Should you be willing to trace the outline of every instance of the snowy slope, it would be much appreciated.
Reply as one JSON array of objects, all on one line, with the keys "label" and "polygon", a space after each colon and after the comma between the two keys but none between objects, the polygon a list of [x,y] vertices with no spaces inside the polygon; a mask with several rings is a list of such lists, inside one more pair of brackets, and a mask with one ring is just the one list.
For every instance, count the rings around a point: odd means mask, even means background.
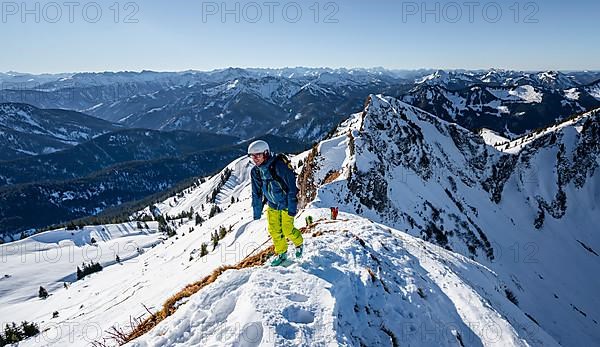
[{"label": "snowy slope", "polygon": [[[14,254],[9,253],[7,261],[10,266],[6,270],[10,276],[0,282],[2,295],[0,315],[12,321],[28,320],[38,322],[42,330],[49,329],[47,333],[26,341],[23,345],[51,345],[55,346],[74,345],[84,345],[105,336],[112,326],[128,327],[133,317],[142,317],[146,312],[145,306],[154,311],[168,298],[187,284],[208,273],[223,263],[234,263],[240,260],[241,252],[250,252],[251,248],[241,249],[237,243],[229,249],[229,253],[218,249],[208,257],[200,259],[197,255],[202,242],[210,243],[210,234],[220,226],[233,226],[235,231],[250,220],[231,215],[219,214],[207,222],[195,232],[189,230],[195,226],[194,220],[169,221],[172,226],[179,225],[178,236],[168,239],[161,234],[155,232],[144,238],[135,237],[116,243],[98,237],[98,253],[102,253],[102,259],[95,258],[94,249],[86,244],[68,250],[76,255],[74,259],[67,256],[67,250],[63,250],[59,259],[49,259],[44,247],[33,247],[22,263],[18,250],[32,247],[14,243],[2,245],[3,253],[15,248]],[[90,252],[90,257],[105,266],[104,270],[72,283],[68,289],[63,289],[63,282],[74,281],[75,266],[81,265],[82,255]],[[241,236],[245,239],[243,244],[249,247],[262,238],[266,240],[266,233],[260,233],[257,225],[250,225]],[[59,242],[60,246],[70,247],[72,238],[81,239],[77,234],[71,238],[68,232],[57,230],[43,234],[53,243],[62,238],[66,239]],[[44,301],[37,298],[37,289],[42,284],[52,295]],[[35,235],[23,241],[27,245],[34,244],[34,240],[41,235]],[[39,273],[41,268],[48,272],[47,277],[32,276]],[[115,255],[118,251],[123,264],[115,264]],[[54,310],[59,311],[59,318],[51,318]],[[225,242],[233,244],[233,232]],[[29,282],[29,287],[21,287],[24,280]],[[196,201],[197,211],[204,201]],[[138,254],[137,247],[144,248],[145,252]],[[202,213],[207,220],[208,209]],[[249,212],[239,216],[249,218]],[[117,230],[126,226],[116,225]]]},{"label": "snowy slope", "polygon": [[517,101],[525,103],[542,103],[542,94],[533,87],[529,85],[523,85],[525,86],[520,86],[509,89],[496,89],[488,88],[488,91],[501,100],[506,101]]},{"label": "snowy slope", "polygon": [[[46,346],[85,345],[94,341],[102,341],[113,326],[128,329],[133,318],[144,317],[147,308],[155,312],[162,303],[186,285],[208,274],[222,264],[234,264],[268,240],[268,235],[264,230],[264,221],[251,223],[249,180],[249,160],[244,156],[227,167],[233,171],[224,185],[219,185],[222,173],[208,179],[204,183],[181,194],[183,198],[174,197],[155,205],[155,211],[165,216],[174,216],[193,207],[206,221],[198,227],[193,219],[174,219],[167,223],[177,230],[177,236],[169,238],[158,232],[156,222],[148,222],[151,231],[136,232],[135,223],[110,226],[86,227],[85,231],[74,231],[74,235],[64,230],[55,230],[32,236],[21,241],[0,245],[8,277],[0,279],[0,315],[10,321],[36,321],[47,332],[22,343],[23,346]],[[233,229],[215,250],[202,259],[198,255],[202,242],[210,244],[211,234],[222,226]],[[105,269],[73,283],[66,290],[62,283],[75,281],[75,269],[85,260],[99,261]],[[206,198],[219,188],[215,202],[227,213],[220,213],[209,219],[210,204]],[[44,300],[37,298],[37,291],[40,285],[48,290],[50,297]],[[146,208],[137,215],[151,215],[150,208]],[[98,241],[97,246],[88,245],[92,236]],[[238,197],[241,201],[231,205],[231,196]],[[122,264],[114,262],[117,254],[121,256]],[[59,318],[51,318],[54,311],[59,311]],[[47,272],[41,276],[35,275],[41,271]],[[24,256],[20,250],[28,250]]]},{"label": "snowy slope", "polygon": [[[600,152],[597,145],[599,124],[597,112],[591,112],[552,128],[546,133],[524,144],[524,148],[516,153],[507,154],[484,144],[478,136],[392,98],[372,95],[365,111],[346,122],[328,142],[333,144],[319,150],[311,165],[313,169],[308,181],[315,182],[317,189],[306,194],[314,207],[340,206],[341,210],[358,214],[437,244],[481,262],[497,273],[505,288],[516,295],[519,307],[562,345],[592,344],[600,340],[597,330],[600,302],[595,294],[600,287],[598,279],[587,275],[598,271],[600,263],[597,253],[600,243],[595,231],[600,219],[596,211],[600,197],[598,168]],[[335,166],[341,175],[329,183],[326,178]]]},{"label": "snowy slope", "polygon": [[[554,340],[542,331],[533,328],[527,317],[498,291],[499,283],[494,273],[479,264],[403,233],[353,215],[342,214],[339,221],[318,223],[311,231],[324,235],[306,237],[307,252],[304,257],[288,267],[264,267],[226,271],[218,280],[190,298],[173,316],[161,323],[149,333],[129,344],[133,346],[350,346],[384,346],[394,344],[417,346],[455,346],[461,344],[472,346],[559,346]],[[327,215],[327,210],[309,209],[303,213],[315,216]]]},{"label": "snowy slope", "polygon": [[[82,329],[86,329],[86,324],[94,327],[113,316],[118,318],[118,304],[132,297],[144,281],[137,278],[132,278],[128,271],[135,266],[140,267],[142,263],[139,249],[148,249],[159,243],[160,234],[156,230],[156,222],[147,222],[149,229],[138,230],[135,223],[89,227],[79,230],[68,231],[63,229],[44,232],[25,239],[1,246],[2,272],[0,282],[0,315],[4,323],[27,320],[39,323],[42,329],[52,329],[45,334],[38,336],[38,341],[30,341],[33,345],[58,344],[79,341],[83,341],[80,336]],[[100,263],[104,268],[102,272],[90,275],[84,279],[76,282],[76,268],[92,261]],[[41,285],[51,294],[45,301],[38,298],[38,290]],[[117,264],[115,259],[118,254],[124,265]],[[59,311],[59,317],[52,319],[53,311]],[[64,283],[70,284],[68,289],[63,288]],[[92,238],[96,240],[97,244],[92,244]],[[131,281],[122,281],[128,277]]]},{"label": "snowy slope", "polygon": [[575,75],[569,75],[554,71],[534,73],[498,70],[493,69],[486,71],[439,71],[416,81],[415,86],[407,93],[402,96],[402,100],[448,121],[454,122],[472,130],[486,128],[503,133],[528,134],[536,129],[550,125],[573,114],[591,110],[600,106],[596,97],[597,83],[578,83]]},{"label": "snowy slope", "polygon": [[480,130],[479,134],[483,139],[486,144],[496,147],[496,145],[511,141],[507,138],[503,136],[492,130],[483,128],[485,129]]},{"label": "snowy slope", "polygon": [[[567,140],[571,142],[578,140],[579,136],[573,137],[573,131],[579,135],[582,131],[586,121],[592,122],[597,120],[597,116],[600,111],[600,108],[592,111],[573,116],[562,122],[554,124],[527,135],[511,139],[504,138],[500,136],[496,138],[489,135],[489,130],[482,135],[487,144],[492,144],[487,140],[493,140],[503,144],[495,147],[502,152],[515,154],[537,142],[544,142],[545,137],[553,138],[555,142],[557,136],[563,137],[567,133]],[[576,145],[571,143],[570,145]]]},{"label": "snowy slope", "polygon": [[464,87],[467,85],[482,84],[509,86],[533,85],[539,87],[562,90],[578,86],[580,84],[575,74],[568,74],[556,71],[526,72],[491,68],[487,70],[477,70],[473,71],[457,70],[438,70],[431,74],[419,78],[414,81],[419,84],[440,85],[450,89]]}]

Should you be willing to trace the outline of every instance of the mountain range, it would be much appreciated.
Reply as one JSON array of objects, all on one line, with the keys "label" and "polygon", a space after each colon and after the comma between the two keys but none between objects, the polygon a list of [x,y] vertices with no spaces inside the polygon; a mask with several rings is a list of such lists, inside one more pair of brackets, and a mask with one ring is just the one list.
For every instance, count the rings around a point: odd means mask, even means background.
[{"label": "mountain range", "polygon": [[41,154],[51,153],[66,149],[105,133],[122,129],[123,126],[77,112],[58,109],[41,109],[25,104],[3,103],[0,106],[0,144],[4,150],[0,153],[0,160],[9,160],[29,157]]},{"label": "mountain range", "polygon": [[[350,114],[363,107],[365,98],[377,90],[474,132],[481,132],[496,139],[493,145],[531,136],[549,126],[600,107],[600,90],[597,72],[529,72],[492,69],[476,71],[460,70],[445,71],[441,70],[399,71],[380,69],[313,69],[309,68],[253,69],[230,68],[206,72],[118,72],[41,75],[3,74],[0,100],[26,101],[43,108],[21,103],[3,103],[0,108],[0,139],[7,148],[0,156],[0,195],[6,203],[0,210],[4,237],[19,237],[21,232],[90,215],[121,204],[144,198],[198,175],[205,175],[227,164],[232,156],[218,156],[206,170],[201,167],[204,156],[196,157],[194,153],[228,147],[237,149],[227,153],[240,153],[239,143],[268,134],[296,151],[325,138]],[[134,192],[128,192],[126,175],[118,179],[114,172],[138,172],[138,168],[148,168],[152,176],[136,183]],[[106,197],[96,201],[75,198],[65,210],[63,198],[58,203],[48,197],[53,194],[86,197],[102,186]],[[35,215],[40,207],[43,215],[54,217],[36,220],[26,217]],[[48,201],[52,201],[52,213],[43,212]]]},{"label": "mountain range", "polygon": [[67,76],[58,74],[55,81],[48,81],[47,75],[38,83],[5,83],[0,93],[0,100],[28,103],[41,108],[58,108],[78,111],[129,127],[163,130],[193,130],[232,135],[247,139],[267,132],[310,142],[320,140],[348,114],[361,107],[364,100],[371,92],[393,96],[473,130],[484,127],[508,134],[520,135],[563,119],[574,113],[587,111],[600,106],[600,72],[560,72],[554,71],[528,72],[493,69],[472,71],[464,70],[432,70],[402,71],[379,69],[313,69],[309,68],[253,69],[229,68],[215,71],[154,72],[150,71],[134,72],[79,73]]}]

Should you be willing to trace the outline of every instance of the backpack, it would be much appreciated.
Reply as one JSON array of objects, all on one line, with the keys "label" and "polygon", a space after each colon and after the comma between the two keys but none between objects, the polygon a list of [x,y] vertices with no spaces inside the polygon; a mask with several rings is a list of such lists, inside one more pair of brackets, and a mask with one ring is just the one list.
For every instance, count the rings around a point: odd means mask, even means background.
[{"label": "backpack", "polygon": [[287,194],[288,190],[289,189],[287,185],[283,180],[276,172],[275,165],[277,161],[281,161],[293,172],[294,172],[290,159],[284,154],[279,154],[275,155],[275,160],[269,165],[268,169],[273,179],[279,183],[285,193]]}]

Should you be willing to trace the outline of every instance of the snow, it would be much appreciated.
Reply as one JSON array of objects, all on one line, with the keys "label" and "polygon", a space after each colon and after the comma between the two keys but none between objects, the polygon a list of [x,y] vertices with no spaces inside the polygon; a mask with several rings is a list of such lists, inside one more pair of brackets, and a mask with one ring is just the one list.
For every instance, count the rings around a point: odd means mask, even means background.
[{"label": "snow", "polygon": [[455,108],[459,110],[463,110],[466,109],[465,104],[466,104],[466,100],[458,95],[460,94],[452,92],[448,92],[444,94],[446,98],[451,101]]},{"label": "snow", "polygon": [[[458,332],[462,340],[473,345],[500,346],[559,345],[543,332],[531,337],[529,319],[501,294],[494,291],[497,279],[491,271],[474,262],[397,231],[356,216],[341,214],[338,222],[317,224],[315,232],[333,231],[318,237],[306,236],[306,251],[304,257],[288,267],[262,267],[227,271],[205,289],[191,297],[183,307],[148,333],[126,346],[179,346],[186,345],[291,346],[308,345],[329,346],[380,345],[390,344],[390,333],[405,345],[455,346],[458,342],[452,331]],[[305,214],[324,214],[323,210],[306,210]],[[484,299],[502,308],[500,312],[485,303]],[[362,245],[360,240],[368,240],[367,246]]]},{"label": "snow", "polygon": [[[587,279],[585,284],[574,290],[572,283],[583,283],[577,279],[598,271],[599,262],[576,241],[580,240],[593,249],[600,247],[593,231],[599,222],[597,214],[589,213],[597,208],[600,191],[598,183],[599,173],[587,177],[584,189],[577,189],[571,181],[565,188],[567,208],[563,217],[555,218],[547,214],[543,227],[539,230],[532,227],[538,208],[537,198],[553,201],[558,187],[555,165],[558,144],[534,151],[528,161],[515,167],[502,191],[502,200],[497,204],[491,201],[489,193],[482,190],[478,182],[492,173],[489,167],[481,171],[469,169],[469,161],[482,156],[480,145],[478,151],[465,152],[446,140],[445,129],[446,123],[438,119],[440,126],[433,127],[417,109],[388,97],[372,96],[363,122],[353,123],[356,129],[355,146],[356,154],[347,159],[355,162],[357,169],[352,175],[370,173],[382,166],[387,168],[382,176],[377,176],[368,184],[376,185],[379,180],[385,182],[387,200],[380,201],[373,207],[366,207],[355,194],[364,194],[359,191],[348,193],[345,181],[350,175],[343,175],[334,182],[321,186],[310,207],[340,206],[343,211],[360,211],[361,216],[416,236],[423,236],[423,227],[432,221],[426,204],[432,204],[442,216],[438,222],[448,232],[455,228],[452,221],[467,216],[462,227],[454,232],[462,233],[470,225],[479,225],[493,249],[494,260],[488,259],[477,251],[476,260],[494,271],[500,278],[499,288],[508,288],[518,296],[520,308],[538,322],[539,326],[563,345],[594,344],[600,337],[594,332],[598,320],[590,317],[589,312],[598,312],[599,302],[594,294],[600,284],[596,279]],[[394,145],[402,142],[402,136],[394,136],[416,126],[424,137],[424,147],[433,166],[431,178],[424,179],[418,170],[396,159],[411,156],[410,152],[398,152]],[[590,115],[586,114],[539,133],[513,142],[511,150],[499,149],[514,155],[531,148],[530,143],[551,132],[556,132],[560,143],[564,144],[568,159],[574,157],[578,140],[577,129]],[[448,247],[461,254],[473,256],[466,248],[464,241],[455,236],[448,236]],[[488,147],[487,162],[491,165],[502,158],[499,151]],[[449,191],[464,207],[458,210],[456,203],[446,197]],[[316,162],[329,159],[330,153],[325,151],[316,158]],[[398,119],[397,113],[402,113],[412,122],[407,124]],[[370,124],[392,122],[382,130]],[[449,176],[454,176],[454,189],[445,178]],[[464,130],[464,140],[468,139],[468,131]],[[420,146],[413,144],[411,150],[417,150]],[[381,205],[385,206],[383,211],[376,210]]]},{"label": "snow", "polygon": [[590,87],[589,87],[588,91],[592,97],[593,97],[598,100],[600,100],[600,83],[596,83],[594,86]]},{"label": "snow", "polygon": [[[226,101],[230,100],[241,93],[248,93],[253,94],[267,101],[278,105],[289,99],[300,90],[300,86],[294,82],[284,80],[272,79],[234,79],[236,80],[226,82],[211,88],[205,89],[202,94],[214,99],[219,95],[219,100]],[[209,105],[214,105],[214,101],[210,101]]]},{"label": "snow", "polygon": [[509,94],[521,99],[529,103],[541,103],[542,99],[542,94],[538,92],[531,86],[525,85],[527,86],[520,86],[513,90],[509,91]]},{"label": "snow", "polygon": [[95,110],[99,108],[105,104],[103,103],[99,103],[91,107],[84,110],[82,111],[85,112],[90,112]]},{"label": "snow", "polygon": [[42,127],[35,121],[33,119],[29,113],[22,110],[18,110],[16,113],[16,116],[20,117],[20,120],[33,126],[33,127],[40,128]]},{"label": "snow", "polygon": [[541,84],[551,88],[564,89],[577,85],[575,81],[572,76],[569,76],[557,71],[545,71],[536,74],[533,76],[535,80],[539,81]]},{"label": "snow", "polygon": [[480,130],[479,135],[484,139],[485,143],[491,146],[502,143],[511,141],[509,139],[502,136],[492,130],[484,128]]},{"label": "snow", "polygon": [[422,77],[415,80],[415,83],[419,84],[428,82],[433,81],[443,84],[447,83],[449,81],[450,75],[449,73],[443,70],[438,70],[433,73]]},{"label": "snow", "polygon": [[510,112],[507,106],[498,106],[497,108],[499,111],[499,113],[510,114]]},{"label": "snow", "polygon": [[578,88],[573,88],[565,90],[564,89],[565,96],[567,99],[574,100],[578,100],[580,95],[580,92],[576,89]]},{"label": "snow", "polygon": [[[24,320],[42,322],[43,326],[66,329],[67,324],[83,314],[88,316],[88,323],[93,324],[117,301],[127,296],[129,292],[135,292],[135,287],[121,286],[122,279],[129,277],[121,265],[115,265],[115,257],[118,253],[125,264],[139,264],[137,248],[148,248],[157,243],[160,234],[156,232],[157,223],[148,221],[149,230],[137,230],[134,224],[108,225],[93,227],[86,227],[82,230],[69,231],[62,229],[50,231],[35,235],[23,240],[1,245],[2,275],[10,275],[0,282],[0,317],[20,322]],[[98,274],[93,274],[84,280],[75,282],[67,289],[63,289],[63,284],[75,281],[75,268],[85,262],[98,261],[104,268],[103,273],[107,276],[98,281]],[[39,286],[44,286],[52,296],[42,302],[37,296]],[[60,320],[49,321],[54,310],[59,310]],[[92,237],[98,241],[96,246],[90,244]],[[68,336],[63,336],[64,341],[68,341]],[[78,309],[82,304],[84,309]],[[60,339],[55,343],[61,344]],[[94,306],[98,312],[94,313]],[[77,331],[83,327],[79,325]]]},{"label": "snow", "polygon": [[328,89],[322,87],[313,82],[309,82],[301,87],[300,90],[308,90],[310,94],[318,97],[325,94],[334,94],[334,92]]},{"label": "snow", "polygon": [[[142,316],[146,311],[142,304],[153,310],[158,309],[166,299],[191,281],[207,274],[220,265],[236,263],[258,246],[269,239],[261,223],[251,223],[248,157],[243,157],[231,164],[235,171],[216,200],[230,213],[217,214],[191,234],[188,229],[195,226],[194,220],[184,222],[178,231],[179,236],[161,242],[162,235],[153,232],[149,240],[133,238],[116,244],[96,230],[89,233],[96,238],[103,257],[101,263],[105,265],[104,260],[114,259],[116,251],[127,249],[127,241],[132,241],[147,251],[134,259],[123,261],[120,265],[111,264],[102,271],[91,275],[82,281],[73,282],[68,290],[62,287],[63,283],[73,281],[75,267],[80,264],[80,256],[73,259],[64,256],[59,259],[60,266],[43,260],[39,255],[44,249],[33,248],[26,262],[19,262],[19,255],[9,256],[10,272],[35,273],[45,266],[63,269],[58,274],[53,270],[47,271],[50,277],[32,281],[28,288],[23,288],[10,281],[0,281],[0,291],[10,293],[2,296],[0,314],[5,315],[11,309],[11,320],[33,320],[41,324],[42,329],[50,329],[48,335],[39,337],[48,345],[65,345],[84,340],[90,342],[115,325],[124,327],[129,324],[131,316]],[[206,196],[212,192],[220,175],[216,175],[172,207],[173,198],[156,205],[164,215],[176,215],[192,206],[208,220],[208,206],[203,212],[199,206],[206,203]],[[233,231],[216,250],[207,257],[188,259],[196,253],[202,242],[210,243],[210,234],[221,226],[233,226]],[[63,230],[46,232],[45,241],[67,246],[71,244],[81,245],[72,252],[79,255],[90,247],[83,244],[88,237],[73,235]],[[38,285],[43,285],[51,294],[42,307],[36,297]],[[231,206],[231,197],[239,194],[242,201]],[[91,327],[98,335],[88,336],[85,327]],[[4,254],[16,244],[1,245]],[[60,311],[60,319],[50,319],[54,310]],[[33,339],[22,345],[39,345],[40,341]],[[125,225],[116,225],[116,230],[131,229]],[[24,308],[15,314],[12,310],[17,305]],[[72,333],[62,335],[67,329],[73,329]],[[74,328],[68,325],[75,319]],[[35,263],[36,256],[43,261]],[[56,338],[48,338],[57,334],[62,336]]]},{"label": "snow", "polygon": [[499,146],[498,149],[506,153],[516,154],[533,142],[538,139],[550,133],[559,131],[563,131],[569,127],[573,127],[576,129],[580,127],[582,122],[589,116],[593,113],[592,112],[588,112],[561,123],[556,124],[543,129],[537,133],[533,134],[526,135],[519,137],[515,138],[509,142],[506,146]]},{"label": "snow", "polygon": [[28,155],[32,155],[33,156],[37,155],[37,153],[30,151],[22,149],[17,149],[19,148],[15,149],[15,151]]},{"label": "snow", "polygon": [[[168,105],[164,105],[161,107],[153,108],[147,111],[148,114],[161,111],[165,109]],[[127,117],[121,120],[119,121],[121,122],[126,119],[129,117]]]},{"label": "snow", "polygon": [[535,90],[535,88],[529,85],[524,85],[508,89],[487,88],[489,92],[499,99],[506,101],[518,101],[526,103],[542,103],[542,93]]},{"label": "snow", "polygon": [[239,80],[237,79],[233,81],[234,82],[228,84],[226,88],[228,90],[230,90],[236,88],[239,82]]}]

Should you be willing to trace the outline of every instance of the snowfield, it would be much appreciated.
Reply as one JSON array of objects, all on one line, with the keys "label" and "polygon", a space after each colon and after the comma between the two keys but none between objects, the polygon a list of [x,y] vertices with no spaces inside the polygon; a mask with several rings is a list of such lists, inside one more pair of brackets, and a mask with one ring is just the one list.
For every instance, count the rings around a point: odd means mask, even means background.
[{"label": "snowfield", "polygon": [[[288,267],[263,267],[228,271],[215,282],[191,297],[187,303],[171,317],[161,323],[148,334],[132,342],[127,346],[326,346],[391,345],[393,340],[402,345],[456,346],[461,343],[471,346],[559,346],[552,338],[537,329],[520,310],[494,289],[500,283],[494,273],[479,264],[403,233],[353,215],[341,214],[338,221],[319,222],[311,231],[324,234],[316,237],[306,237],[306,251],[304,257]],[[308,209],[303,215],[323,216],[328,214],[328,210]]]},{"label": "snowfield", "polygon": [[494,145],[503,143],[508,142],[511,140],[507,138],[502,136],[495,132],[489,129],[481,129],[480,134],[481,138],[482,137],[486,144],[496,147],[497,146]]},{"label": "snowfield", "polygon": [[502,100],[509,101],[518,101],[528,103],[542,103],[542,94],[534,89],[536,88],[528,85],[521,86],[515,87],[509,90],[488,88],[488,91],[498,98]]}]

